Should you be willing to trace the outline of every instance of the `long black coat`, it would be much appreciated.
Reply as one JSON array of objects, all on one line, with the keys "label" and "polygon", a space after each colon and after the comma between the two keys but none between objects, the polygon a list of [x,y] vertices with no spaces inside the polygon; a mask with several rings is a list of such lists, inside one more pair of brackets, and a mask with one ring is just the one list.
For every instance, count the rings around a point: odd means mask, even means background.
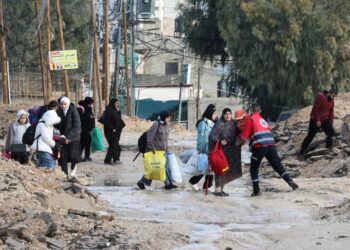
[{"label": "long black coat", "polygon": [[82,128],[82,132],[90,132],[94,127],[95,129],[95,120],[92,108],[90,107],[85,107],[85,110],[81,117],[82,117],[81,122]]},{"label": "long black coat", "polygon": [[61,152],[60,165],[65,164],[68,162],[77,163],[81,161],[81,148],[80,144],[81,130],[81,123],[79,114],[77,110],[72,103],[70,106],[65,117],[63,110],[60,109],[57,111],[58,115],[61,119],[61,123],[57,127],[62,135],[64,135],[67,139],[72,142],[68,144],[64,144]]},{"label": "long black coat", "polygon": [[65,117],[63,110],[60,108],[57,112],[58,116],[61,118],[61,122],[57,127],[62,135],[65,135],[65,137],[73,142],[76,141],[80,141],[81,125],[80,117],[78,112],[76,108],[75,108],[73,104],[70,104],[70,106]]},{"label": "long black coat", "polygon": [[125,124],[121,117],[121,112],[116,110],[116,109],[111,107],[107,107],[107,108],[104,115],[104,129],[105,137],[108,139],[114,129],[116,130],[116,133],[120,135],[122,131],[122,130],[125,126]]}]

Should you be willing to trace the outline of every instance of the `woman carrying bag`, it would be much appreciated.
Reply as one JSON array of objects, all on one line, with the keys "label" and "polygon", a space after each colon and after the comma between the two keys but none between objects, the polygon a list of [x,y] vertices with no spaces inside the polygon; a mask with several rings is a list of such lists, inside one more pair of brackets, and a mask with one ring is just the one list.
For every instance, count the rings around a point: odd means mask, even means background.
[{"label": "woman carrying bag", "polygon": [[[200,153],[208,155],[208,141],[209,135],[211,131],[214,126],[217,119],[217,117],[216,108],[214,104],[209,104],[203,114],[201,119],[197,121],[196,125],[197,131],[197,149],[198,153]],[[189,181],[192,186],[193,191],[199,191],[200,189],[198,186],[198,182],[202,179],[203,175],[204,174],[199,174],[201,175],[196,175],[192,177],[191,177]],[[206,185],[208,184],[209,189],[212,185],[213,177],[213,175],[207,175],[203,184],[203,190],[206,189]]]},{"label": "woman carrying bag", "polygon": [[232,118],[232,112],[230,108],[225,108],[222,113],[220,120],[216,123],[209,136],[209,152],[213,150],[218,141],[222,149],[227,160],[229,169],[223,176],[215,175],[215,190],[214,195],[219,196],[229,196],[228,193],[224,192],[224,187],[227,183],[232,181],[242,176],[241,155],[241,146],[235,146],[235,141],[236,137],[239,132],[237,128],[236,123]]}]

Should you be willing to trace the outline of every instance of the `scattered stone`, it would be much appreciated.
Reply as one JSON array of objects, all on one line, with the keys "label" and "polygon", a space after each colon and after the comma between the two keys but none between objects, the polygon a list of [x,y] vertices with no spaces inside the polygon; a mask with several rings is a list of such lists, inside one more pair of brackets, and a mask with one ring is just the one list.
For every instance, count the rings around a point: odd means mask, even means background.
[{"label": "scattered stone", "polygon": [[24,242],[19,241],[14,239],[10,237],[8,237],[5,242],[6,245],[11,248],[16,249],[24,249]]},{"label": "scattered stone", "polygon": [[322,155],[320,156],[326,155],[330,153],[330,149],[326,148],[319,148],[321,149],[317,149],[308,153],[305,155],[305,159],[306,159],[310,158],[314,156],[318,156]]},{"label": "scattered stone", "polygon": [[8,189],[8,185],[7,185],[4,183],[0,183],[0,191],[7,191]]},{"label": "scattered stone", "polygon": [[74,182],[71,186],[71,190],[72,190],[74,194],[82,193],[82,186],[75,183]]},{"label": "scattered stone", "polygon": [[26,214],[31,218],[36,216],[41,213],[40,212],[40,211],[36,209],[30,208],[25,208],[21,211]]},{"label": "scattered stone", "polygon": [[114,216],[104,211],[98,211],[94,213],[94,218],[97,220],[103,220],[112,221],[114,218]]},{"label": "scattered stone", "polygon": [[57,229],[57,224],[53,222],[51,222],[48,226],[48,227],[46,231],[45,236],[50,237],[54,237],[56,235]]},{"label": "scattered stone", "polygon": [[48,247],[53,248],[60,249],[64,249],[67,245],[67,243],[61,240],[59,240],[52,238],[44,237],[45,241],[46,242]]}]

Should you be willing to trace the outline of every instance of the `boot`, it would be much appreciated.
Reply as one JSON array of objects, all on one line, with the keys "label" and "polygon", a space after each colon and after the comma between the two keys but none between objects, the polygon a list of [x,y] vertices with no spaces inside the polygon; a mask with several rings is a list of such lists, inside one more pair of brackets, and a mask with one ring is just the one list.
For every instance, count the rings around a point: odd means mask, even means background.
[{"label": "boot", "polygon": [[260,189],[259,187],[259,183],[260,182],[256,181],[254,182],[253,183],[253,194],[252,192],[251,196],[257,196],[261,195]]},{"label": "boot", "polygon": [[299,187],[287,173],[286,172],[282,175],[283,177],[283,178],[292,189],[295,190],[299,188]]},{"label": "boot", "polygon": [[293,180],[289,180],[291,181],[287,182],[290,187],[294,190],[298,189],[299,187]]}]

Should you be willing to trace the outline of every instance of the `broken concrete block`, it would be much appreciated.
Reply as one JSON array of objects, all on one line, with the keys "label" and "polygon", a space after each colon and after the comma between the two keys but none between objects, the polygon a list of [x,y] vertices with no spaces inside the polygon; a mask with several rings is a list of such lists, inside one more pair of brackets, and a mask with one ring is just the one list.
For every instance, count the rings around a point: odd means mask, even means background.
[{"label": "broken concrete block", "polygon": [[23,244],[25,243],[14,239],[10,237],[8,237],[5,242],[6,245],[11,248],[16,249],[24,249],[25,244]]},{"label": "broken concrete block", "polygon": [[61,240],[59,240],[52,238],[44,237],[45,241],[46,242],[48,247],[52,248],[63,249],[67,246],[67,243]]},{"label": "broken concrete block", "polygon": [[314,156],[327,155],[332,152],[330,152],[330,149],[326,148],[319,148],[321,149],[317,149],[308,153],[305,155],[305,159],[307,159]]},{"label": "broken concrete block", "polygon": [[103,220],[112,221],[114,218],[115,217],[107,212],[103,211],[98,211],[94,213],[94,219],[99,220]]}]

